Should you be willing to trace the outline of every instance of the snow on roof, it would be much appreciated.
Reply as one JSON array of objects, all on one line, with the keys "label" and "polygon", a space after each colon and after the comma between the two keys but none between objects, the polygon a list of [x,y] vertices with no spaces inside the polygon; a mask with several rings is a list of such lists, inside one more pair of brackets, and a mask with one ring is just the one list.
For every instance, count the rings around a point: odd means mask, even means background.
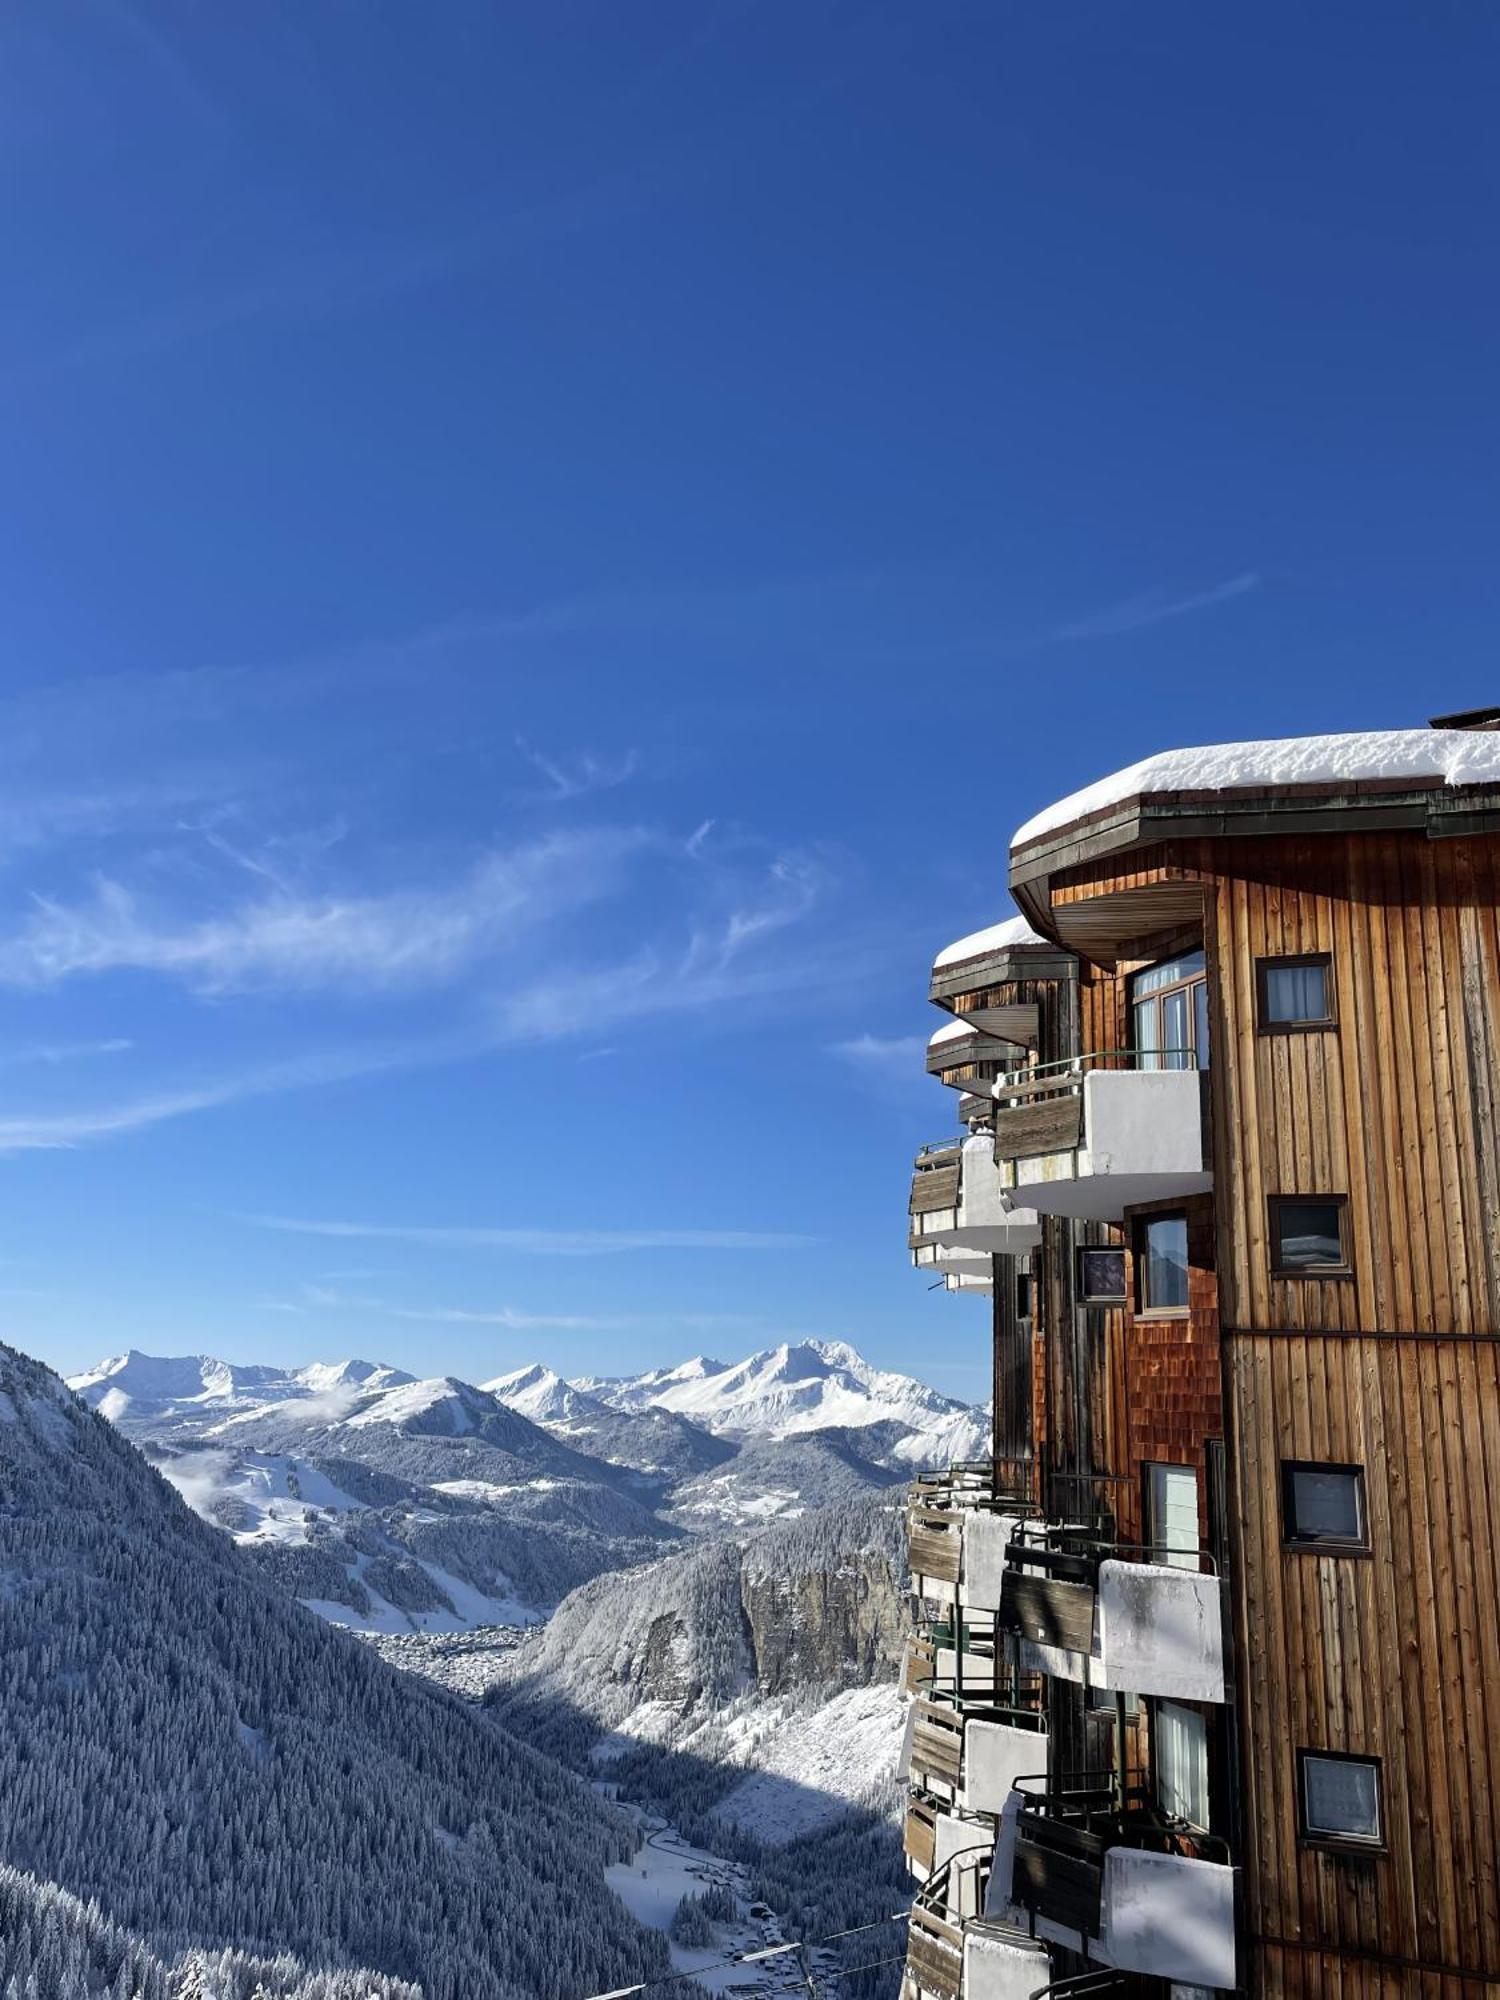
[{"label": "snow on roof", "polygon": [[973,1038],[977,1032],[970,1024],[960,1017],[935,1030],[928,1042],[929,1051],[960,1038]]},{"label": "snow on roof", "polygon": [[1416,728],[1263,740],[1167,751],[1150,756],[1060,800],[1026,822],[1012,838],[1013,849],[1103,809],[1148,793],[1190,792],[1378,780],[1440,781],[1451,786],[1500,781],[1500,733],[1457,729]]},{"label": "snow on roof", "polygon": [[934,962],[934,970],[1010,947],[1047,942],[1028,923],[1024,917],[1015,916],[957,940],[939,952]]}]

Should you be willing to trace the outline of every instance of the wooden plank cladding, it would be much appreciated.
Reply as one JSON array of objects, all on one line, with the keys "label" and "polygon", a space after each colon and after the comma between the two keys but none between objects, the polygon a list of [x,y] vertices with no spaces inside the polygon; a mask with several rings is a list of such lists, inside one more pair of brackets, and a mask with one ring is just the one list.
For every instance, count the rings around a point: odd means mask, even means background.
[{"label": "wooden plank cladding", "polygon": [[911,1215],[929,1213],[935,1210],[956,1208],[959,1199],[960,1169],[959,1161],[956,1156],[952,1163],[921,1168],[913,1176],[909,1208]]},{"label": "wooden plank cladding", "polygon": [[934,1863],[936,1810],[930,1803],[919,1799],[913,1799],[909,1805],[904,1824],[903,1849],[909,1860],[925,1875],[930,1873]]},{"label": "wooden plank cladding", "polygon": [[1002,1579],[1000,1622],[1002,1627],[1036,1643],[1088,1654],[1093,1644],[1094,1591],[1085,1584],[1034,1575],[1008,1568]]},{"label": "wooden plank cladding", "polygon": [[908,1544],[910,1567],[914,1575],[954,1585],[959,1582],[962,1546],[959,1520],[951,1513],[912,1508],[908,1512]]},{"label": "wooden plank cladding", "polygon": [[939,1996],[939,2000],[958,2000],[961,1983],[962,1955],[962,1933],[959,1927],[918,1906],[912,1910],[908,1934],[908,1975],[927,1993]]},{"label": "wooden plank cladding", "polygon": [[[1352,834],[1321,838],[1192,841],[1134,856],[1130,875],[1080,869],[1051,886],[1056,906],[1189,875],[1202,891],[1209,980],[1221,1312],[1228,1325],[1343,1331],[1391,1326],[1431,1332],[1500,1332],[1500,841]],[[1288,1276],[1272,1274],[1269,1195],[1323,1193],[1346,1199],[1350,1276]],[[1261,1033],[1256,1006],[1259,962],[1327,953],[1336,1025],[1297,1033]]]},{"label": "wooden plank cladding", "polygon": [[918,1698],[912,1736],[911,1767],[914,1776],[923,1775],[954,1787],[960,1785],[962,1773],[963,1727],[961,1718],[952,1710],[926,1699]]},{"label": "wooden plank cladding", "polygon": [[1024,1104],[1009,1108],[997,1107],[993,1123],[996,1159],[1016,1159],[1069,1150],[1080,1144],[1082,1135],[1082,1098],[1075,1092],[1030,1104]]},{"label": "wooden plank cladding", "polygon": [[[1247,1896],[1252,1929],[1274,1939],[1316,1938],[1326,1949],[1387,1955],[1421,1965],[1500,1969],[1500,1515],[1500,1345],[1242,1336],[1227,1342],[1226,1363],[1235,1458],[1231,1500],[1240,1555],[1233,1589],[1246,1762]],[[1381,1759],[1385,1851],[1356,1859],[1299,1842],[1295,1751],[1312,1746]],[[1279,1492],[1281,1463],[1290,1459],[1355,1465],[1363,1470],[1370,1554],[1365,1559],[1284,1548]]]}]

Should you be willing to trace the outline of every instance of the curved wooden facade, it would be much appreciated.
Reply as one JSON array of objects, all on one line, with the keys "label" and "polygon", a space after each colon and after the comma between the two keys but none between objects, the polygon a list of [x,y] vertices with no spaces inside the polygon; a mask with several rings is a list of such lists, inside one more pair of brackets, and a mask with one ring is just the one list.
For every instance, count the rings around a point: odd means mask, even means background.
[{"label": "curved wooden facade", "polygon": [[[1041,1671],[1051,1790],[1105,1770],[1117,1818],[1101,1809],[1082,1836],[1050,1798],[1022,1815],[1041,1830],[1021,1913],[1062,1979],[1122,1956],[1059,1920],[1077,1905],[1077,1876],[1048,1878],[1048,1813],[1074,1843],[1150,1845],[1235,1868],[1235,1985],[1250,1994],[1454,2000],[1500,1995],[1500,787],[1374,784],[1287,795],[1133,801],[1013,856],[1014,892],[1043,941],[988,968],[983,991],[934,993],[946,1007],[1037,1007],[1033,1070],[1077,1094],[1074,1124],[995,1120],[996,1149],[1055,1147],[1056,1158],[1020,1163],[1016,1187],[1043,1210],[1043,1245],[1029,1261],[1029,1319],[1016,1312],[1017,1272],[997,1270],[994,1309],[997,1485],[1033,1504],[1053,1540],[1019,1598],[1030,1609],[1101,1585],[1083,1558],[1092,1546],[1222,1575],[1231,1671],[1222,1701],[1098,1692],[1098,1622],[1092,1667],[1077,1651],[1014,1656]],[[1088,1221],[1087,1179],[1129,1166],[1090,1135],[1089,1069],[1133,1063],[1132,977],[1202,951],[1205,1152],[1213,1187],[1126,1203],[1121,1221]],[[1324,1483],[1357,1500],[1357,1533],[1303,1532],[1290,1498]],[[1268,1019],[1268,968],[1315,967],[1316,1017]],[[1175,1231],[1172,1305],[1153,1309],[1141,1263],[1156,1220]],[[1141,1970],[1150,1955],[1123,1970],[1120,1991],[1168,1995],[1173,1976]],[[1198,1553],[1161,1555],[1164,1504],[1182,1538],[1195,1504]],[[1203,1793],[1182,1790],[1183,1741],[1205,1760]]]}]

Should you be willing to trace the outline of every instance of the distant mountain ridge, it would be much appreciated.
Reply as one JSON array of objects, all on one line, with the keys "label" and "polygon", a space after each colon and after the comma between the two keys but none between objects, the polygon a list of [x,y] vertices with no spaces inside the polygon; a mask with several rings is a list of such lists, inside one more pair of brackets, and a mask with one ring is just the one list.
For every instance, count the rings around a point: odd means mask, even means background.
[{"label": "distant mountain ridge", "polygon": [[912,1377],[873,1367],[847,1342],[808,1340],[764,1350],[732,1365],[699,1355],[673,1368],[619,1378],[577,1377],[569,1386],[595,1400],[628,1412],[658,1407],[682,1415],[714,1431],[774,1438],[830,1428],[858,1430],[877,1424],[903,1424],[912,1436],[892,1453],[901,1462],[949,1461],[979,1456],[987,1447],[989,1424],[984,1413],[936,1391]]},{"label": "distant mountain ridge", "polygon": [[234,1536],[291,1593],[332,1621],[375,1632],[445,1631],[534,1622],[587,1579],[660,1557],[688,1535],[730,1533],[887,1488],[919,1466],[977,1457],[987,1448],[989,1417],[901,1374],[875,1368],[844,1342],[783,1343],[734,1364],[702,1358],[635,1376],[571,1381],[539,1362],[473,1384],[454,1376],[421,1377],[363,1358],[280,1367],[231,1363],[211,1356],[155,1357],[130,1349],[71,1379],[73,1390],[143,1448],[196,1511]]}]

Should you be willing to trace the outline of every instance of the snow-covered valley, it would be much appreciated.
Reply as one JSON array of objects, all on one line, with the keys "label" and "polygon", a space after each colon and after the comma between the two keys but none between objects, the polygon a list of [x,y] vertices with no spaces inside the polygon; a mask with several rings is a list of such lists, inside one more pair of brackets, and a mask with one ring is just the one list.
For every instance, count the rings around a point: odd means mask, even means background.
[{"label": "snow-covered valley", "polygon": [[[976,1449],[987,1419],[907,1379],[870,1368],[848,1347],[802,1343],[731,1366],[701,1360],[657,1375],[584,1385],[534,1365],[474,1385],[446,1376],[418,1379],[369,1361],[249,1369],[215,1359],[122,1355],[73,1380],[76,1397],[108,1420],[96,1430],[158,1469],[179,1519],[209,1524],[247,1602],[270,1603],[352,1652],[536,1760],[543,1785],[581,1786],[600,1801],[613,1829],[588,1864],[606,1901],[655,1935],[668,1964],[713,1992],[768,1993],[777,1986],[777,1943],[887,1921],[903,1897],[895,1773],[901,1730],[896,1668],[906,1619],[899,1528],[900,1490],[913,1465]],[[231,1735],[251,1783],[278,1772],[284,1730],[262,1698],[238,1697]],[[455,1865],[468,1853],[471,1807],[433,1809],[430,1838]],[[149,1897],[122,1906],[153,1936]],[[371,1942],[362,1962],[393,1966]]]}]

